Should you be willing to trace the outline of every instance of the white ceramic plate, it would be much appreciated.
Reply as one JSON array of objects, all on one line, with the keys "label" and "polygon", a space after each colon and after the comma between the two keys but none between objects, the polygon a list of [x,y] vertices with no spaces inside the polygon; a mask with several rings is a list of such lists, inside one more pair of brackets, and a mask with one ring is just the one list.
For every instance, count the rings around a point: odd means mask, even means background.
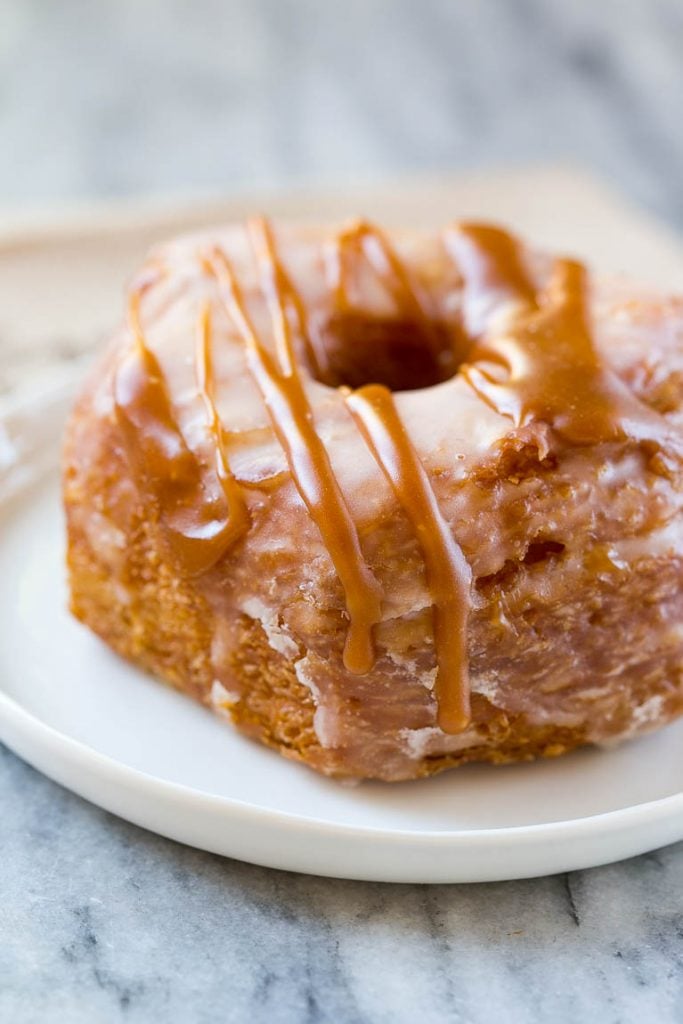
[{"label": "white ceramic plate", "polygon": [[683,838],[683,723],[612,751],[586,750],[556,761],[502,768],[472,766],[425,781],[392,785],[367,783],[351,788],[324,779],[248,741],[205,710],[121,662],[67,614],[63,564],[63,529],[55,464],[59,429],[70,390],[69,386],[0,418],[0,737],[21,756],[55,780],[110,811],[161,834],[204,849],[269,866],[333,876],[388,881],[437,882],[509,879],[580,868],[626,857]]},{"label": "white ceramic plate", "polygon": [[363,211],[387,223],[434,225],[452,216],[499,219],[515,226],[539,244],[575,252],[609,271],[622,271],[675,288],[683,284],[683,252],[678,239],[583,174],[561,168],[522,169],[353,192],[249,197],[200,206],[105,208],[18,225],[0,212],[0,387],[24,388],[25,398],[0,410],[0,738],[40,770],[92,801],[140,825],[198,847],[281,868],[373,880],[430,882],[503,879],[562,871],[614,860],[683,838],[683,724],[611,752],[585,751],[557,761],[500,769],[474,766],[419,783],[342,788],[242,739],[207,712],[118,661],[65,613],[61,522],[55,469],[62,421],[72,387],[70,370],[56,370],[50,360],[62,351],[88,351],[119,316],[121,283],[151,242],[192,226],[241,217],[256,208],[287,217],[341,218]]}]

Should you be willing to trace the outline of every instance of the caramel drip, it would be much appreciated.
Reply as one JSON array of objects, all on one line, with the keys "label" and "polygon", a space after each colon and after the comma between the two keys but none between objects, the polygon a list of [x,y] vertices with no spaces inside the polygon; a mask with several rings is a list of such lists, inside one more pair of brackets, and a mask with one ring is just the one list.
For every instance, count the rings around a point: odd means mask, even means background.
[{"label": "caramel drip", "polygon": [[139,288],[131,293],[129,304],[129,324],[135,343],[116,369],[114,381],[115,414],[135,477],[147,500],[156,510],[173,552],[185,570],[192,575],[207,571],[219,560],[233,542],[244,520],[233,519],[232,487],[226,488],[227,478],[204,466],[196,454],[190,450],[177,423],[162,370],[155,356],[146,344],[140,322],[139,310],[141,293]]},{"label": "caramel drip", "polygon": [[367,221],[359,221],[339,234],[334,249],[334,260],[330,263],[335,306],[338,312],[342,314],[351,310],[349,298],[349,255],[363,256],[377,275],[381,283],[393,300],[400,316],[419,325],[433,352],[438,353],[441,347],[428,297],[410,272],[407,266],[381,230],[376,226]]},{"label": "caramel drip", "polygon": [[[600,362],[588,322],[586,268],[571,259],[556,260],[548,285],[536,294],[522,267],[516,242],[512,237],[497,229],[463,225],[447,234],[447,244],[456,257],[464,282],[464,307],[466,324],[479,324],[467,363],[459,370],[477,394],[498,413],[509,417],[518,428],[538,419],[551,425],[566,441],[583,445],[624,438],[623,420],[633,405],[620,385]],[[497,302],[511,304],[504,317],[491,317],[491,296]],[[480,312],[486,306],[490,314],[481,322]]]},{"label": "caramel drip", "polygon": [[220,286],[222,298],[244,344],[248,367],[259,389],[269,414],[274,431],[284,451],[296,486],[325,543],[344,590],[350,624],[344,651],[344,665],[351,673],[362,674],[370,670],[374,660],[372,627],[380,618],[380,587],[364,560],[357,531],[332,468],[325,448],[315,429],[313,414],[296,368],[287,313],[287,299],[274,251],[268,244],[268,235],[262,233],[258,256],[269,271],[268,300],[272,305],[277,336],[278,369],[271,355],[261,343],[249,316],[241,290],[227,257],[219,248],[211,252],[208,262]]},{"label": "caramel drip", "polygon": [[536,292],[522,264],[520,249],[516,239],[505,230],[487,224],[462,224],[446,231],[444,238],[447,250],[453,255],[464,280],[463,312],[464,326],[469,337],[476,337],[483,333],[491,310],[507,302],[514,302],[528,309],[536,308]]},{"label": "caramel drip", "polygon": [[305,348],[308,364],[314,377],[320,380],[324,379],[327,363],[324,350],[319,351],[313,341],[304,304],[277,254],[271,226],[265,218],[259,217],[250,221],[248,226],[252,243],[261,267],[264,290],[274,321],[277,326],[278,356],[282,372],[288,375],[296,374],[296,361],[291,329],[291,318],[295,322],[297,337]]},{"label": "caramel drip", "polygon": [[390,391],[382,385],[368,385],[347,396],[346,403],[370,450],[411,522],[424,556],[427,580],[433,603],[433,622],[437,669],[435,690],[438,706],[438,724],[445,733],[457,733],[466,728],[470,721],[469,687],[467,653],[467,626],[470,598],[471,571],[459,546],[442,516],[428,476],[400,418]]},{"label": "caramel drip", "polygon": [[228,524],[225,534],[225,542],[228,547],[248,530],[250,523],[249,515],[242,490],[230,469],[225,452],[223,427],[215,403],[215,377],[212,354],[212,336],[210,307],[206,303],[200,316],[195,357],[195,373],[198,390],[206,410],[207,426],[214,443],[216,470],[229,509]]}]

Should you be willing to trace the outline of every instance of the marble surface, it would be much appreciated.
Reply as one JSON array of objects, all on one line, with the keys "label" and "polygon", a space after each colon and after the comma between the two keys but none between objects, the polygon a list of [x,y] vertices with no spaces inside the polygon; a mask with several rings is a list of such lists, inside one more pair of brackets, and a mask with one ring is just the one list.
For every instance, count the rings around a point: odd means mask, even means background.
[{"label": "marble surface", "polygon": [[683,850],[676,846],[622,864],[568,875],[514,883],[436,887],[373,885],[289,875],[221,859],[172,844],[99,811],[42,778],[6,752],[0,756],[0,1019],[9,1022],[132,1022],[146,1024],[325,1022],[329,1024],[441,1024],[447,1020],[464,1024],[508,1024],[666,1022],[681,1021],[683,974]]},{"label": "marble surface", "polygon": [[[482,0],[348,0],[343,4],[306,0],[120,0],[110,4],[0,0],[0,205],[16,207],[91,196],[235,189],[295,182],[336,182],[539,157],[571,157],[610,177],[626,192],[683,229],[683,133],[679,130],[683,90],[683,8],[674,0]],[[86,805],[2,750],[0,761],[0,1020],[21,1024],[64,1022],[333,1022],[337,1024],[487,1023],[683,1021],[683,844],[621,864],[549,879],[465,887],[384,886],[292,876],[215,858],[162,840]]]},{"label": "marble surface", "polygon": [[349,0],[125,0],[106,4],[75,0],[0,0],[0,132],[5,158],[0,161],[0,203],[28,204],[59,198],[258,187],[312,181],[338,184],[439,168],[454,169],[518,160],[571,158],[612,179],[635,198],[683,226],[683,134],[679,129],[683,92],[683,6],[676,0]]}]

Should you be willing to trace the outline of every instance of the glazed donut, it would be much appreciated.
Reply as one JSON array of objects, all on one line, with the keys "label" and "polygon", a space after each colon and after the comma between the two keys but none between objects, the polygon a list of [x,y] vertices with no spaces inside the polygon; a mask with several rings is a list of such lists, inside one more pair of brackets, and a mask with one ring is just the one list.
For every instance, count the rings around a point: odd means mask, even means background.
[{"label": "glazed donut", "polygon": [[173,241],[153,252],[129,290],[127,319],[84,389],[67,426],[64,479],[72,612],[117,652],[226,716],[244,733],[329,776],[394,780],[415,778],[471,761],[508,762],[560,754],[583,744],[617,741],[667,723],[683,710],[683,537],[681,533],[681,412],[683,393],[683,302],[640,293],[624,283],[594,280],[578,262],[535,253],[499,227],[459,223],[432,234],[391,233],[364,221],[336,228],[254,221]]}]

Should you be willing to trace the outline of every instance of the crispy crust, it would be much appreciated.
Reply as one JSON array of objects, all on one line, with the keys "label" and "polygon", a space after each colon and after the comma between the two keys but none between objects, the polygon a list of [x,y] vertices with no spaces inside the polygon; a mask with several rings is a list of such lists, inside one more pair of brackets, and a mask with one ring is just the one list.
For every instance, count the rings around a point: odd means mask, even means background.
[{"label": "crispy crust", "polygon": [[[412,760],[385,758],[375,770],[366,758],[323,747],[315,730],[316,705],[310,689],[299,680],[293,662],[272,648],[261,622],[240,613],[231,622],[228,691],[238,699],[216,699],[210,653],[215,630],[214,615],[205,597],[175,570],[150,511],[137,503],[122,517],[115,503],[107,505],[107,490],[127,476],[127,468],[120,452],[110,446],[111,427],[100,427],[99,459],[91,464],[87,482],[67,474],[65,494],[69,528],[68,564],[72,613],[123,657],[215,710],[227,712],[241,732],[330,776],[373,776],[390,780],[427,776],[468,762],[506,763],[560,755],[589,741],[584,720],[575,725],[533,723],[526,714],[498,708],[480,693],[473,694],[473,711],[480,739],[463,750],[442,754],[426,753]],[[621,676],[610,711],[612,733],[616,736],[629,731],[633,710],[661,697],[657,724],[671,719],[683,711],[683,661],[678,649],[639,661],[636,652],[648,649],[647,634],[657,628],[661,608],[679,602],[681,566],[650,561],[631,582],[632,587],[611,584],[609,599],[604,584],[582,590],[578,603],[525,609],[518,612],[532,634],[522,639],[502,630],[494,656],[505,665],[522,649],[531,650],[533,634],[540,656],[544,656],[542,637],[577,630],[585,608],[591,609],[592,626],[605,636],[622,634],[621,658],[635,661]],[[99,512],[112,516],[125,531],[115,574],[102,546],[94,543],[80,525],[95,494]],[[480,579],[479,592],[497,592],[496,601],[512,613],[520,575],[529,576],[539,564],[534,559],[505,567],[497,576]],[[93,429],[88,414],[78,413],[72,422],[68,448],[78,441],[79,427]],[[633,606],[643,609],[636,634],[623,632]],[[480,644],[491,645],[489,617],[474,633]],[[493,656],[488,649],[478,655],[490,669]],[[613,660],[601,670],[615,673]]]},{"label": "crispy crust", "polygon": [[[126,601],[112,579],[111,568],[82,532],[72,531],[68,555],[71,594],[70,611],[118,654],[185,694],[211,707],[213,679],[209,653],[212,634],[212,613],[206,601],[177,576],[171,563],[159,554],[155,531],[139,510],[133,530],[126,539],[126,575],[128,586]],[[242,614],[236,621],[236,642],[230,663],[241,698],[224,706],[236,726],[245,734],[279,751],[283,756],[306,763],[325,774],[344,777],[349,774],[319,742],[314,727],[315,703],[309,689],[300,683],[290,662],[271,648],[262,625]],[[482,696],[474,695],[475,712],[487,742],[450,755],[425,756],[420,762],[415,776],[427,776],[465,763],[482,761],[499,764],[557,756],[585,743],[585,729],[530,725],[523,715],[510,716],[496,710]]]}]

